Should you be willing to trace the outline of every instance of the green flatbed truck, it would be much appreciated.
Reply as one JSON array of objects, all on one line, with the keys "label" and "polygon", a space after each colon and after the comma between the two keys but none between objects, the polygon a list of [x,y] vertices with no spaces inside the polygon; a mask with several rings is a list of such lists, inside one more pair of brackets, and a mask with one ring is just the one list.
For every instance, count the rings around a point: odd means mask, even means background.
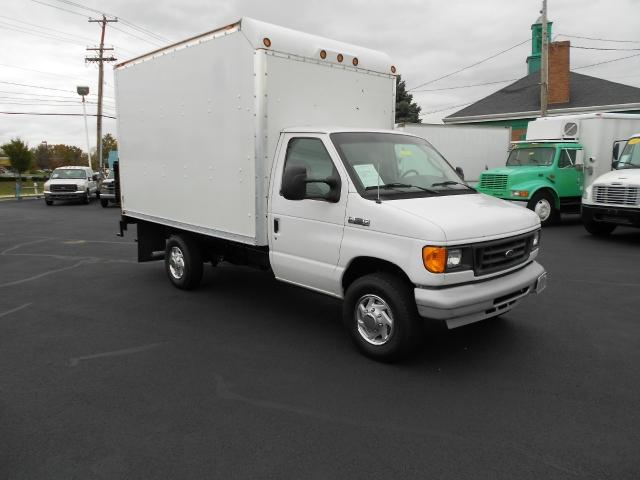
[{"label": "green flatbed truck", "polygon": [[481,174],[477,191],[522,205],[536,212],[544,226],[559,220],[561,213],[579,213],[583,191],[597,177],[611,169],[613,144],[617,141],[628,137],[640,129],[640,115],[604,113],[566,116],[546,117],[529,122],[526,141],[513,142],[505,167],[488,170]]}]

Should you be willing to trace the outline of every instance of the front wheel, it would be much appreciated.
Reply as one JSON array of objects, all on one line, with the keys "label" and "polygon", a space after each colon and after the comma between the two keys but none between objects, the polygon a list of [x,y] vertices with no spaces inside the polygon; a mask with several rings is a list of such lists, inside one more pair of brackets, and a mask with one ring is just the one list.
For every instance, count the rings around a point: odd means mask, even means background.
[{"label": "front wheel", "polygon": [[203,264],[201,252],[198,246],[192,239],[185,235],[172,235],[168,240],[166,244],[165,255],[165,268],[168,278],[175,287],[185,290],[191,290],[197,288],[201,280],[203,272]]},{"label": "front wheel", "polygon": [[49,206],[53,205],[54,201],[53,203],[53,200],[49,200],[45,199],[45,202],[47,206]]},{"label": "front wheel", "polygon": [[597,222],[583,218],[583,224],[586,230],[593,235],[602,237],[607,236],[613,232],[617,226],[616,224]]},{"label": "front wheel", "polygon": [[535,194],[528,203],[527,207],[535,212],[538,216],[542,225],[545,226],[556,222],[559,217],[559,213],[555,207],[555,201],[553,195],[547,191],[543,191]]},{"label": "front wheel", "polygon": [[107,199],[101,199],[100,201],[101,205],[103,208],[107,208],[109,203]]},{"label": "front wheel", "polygon": [[420,320],[416,310],[415,301],[408,285],[399,278],[389,274],[378,273],[364,276],[353,282],[346,291],[343,307],[343,321],[354,343],[362,353],[376,360],[390,362],[398,360],[411,354],[419,344],[421,337]]},{"label": "front wheel", "polygon": [[86,193],[87,194],[83,197],[82,202],[85,204],[89,204],[91,199],[89,190],[87,190]]}]

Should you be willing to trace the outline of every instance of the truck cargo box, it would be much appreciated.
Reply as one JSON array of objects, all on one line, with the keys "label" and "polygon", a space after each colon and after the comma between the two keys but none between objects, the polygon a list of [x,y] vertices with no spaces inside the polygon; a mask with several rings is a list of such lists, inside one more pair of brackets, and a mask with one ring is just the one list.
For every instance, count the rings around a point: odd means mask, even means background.
[{"label": "truck cargo box", "polygon": [[393,129],[395,109],[395,70],[386,54],[245,18],[238,22],[116,65],[115,72],[122,208],[126,216],[253,245],[267,245],[266,212],[269,175],[280,132],[285,127],[329,124],[349,127]]}]

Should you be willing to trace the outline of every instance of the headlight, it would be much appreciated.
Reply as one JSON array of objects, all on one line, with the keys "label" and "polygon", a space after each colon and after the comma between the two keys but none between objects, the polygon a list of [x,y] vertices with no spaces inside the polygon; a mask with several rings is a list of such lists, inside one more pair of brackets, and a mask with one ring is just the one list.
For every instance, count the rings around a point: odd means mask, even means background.
[{"label": "headlight", "polygon": [[461,265],[462,259],[462,249],[450,249],[447,253],[447,260],[446,265],[447,269],[457,267]]},{"label": "headlight", "polygon": [[529,196],[529,191],[525,190],[512,190],[511,193],[511,195],[515,197],[528,198]]},{"label": "headlight", "polygon": [[470,247],[454,248],[448,249],[445,247],[425,246],[422,250],[423,263],[425,268],[432,273],[443,273],[450,270],[457,271],[472,268],[472,253]]},{"label": "headlight", "polygon": [[538,248],[540,241],[540,232],[539,230],[534,233],[532,244],[532,249]]}]

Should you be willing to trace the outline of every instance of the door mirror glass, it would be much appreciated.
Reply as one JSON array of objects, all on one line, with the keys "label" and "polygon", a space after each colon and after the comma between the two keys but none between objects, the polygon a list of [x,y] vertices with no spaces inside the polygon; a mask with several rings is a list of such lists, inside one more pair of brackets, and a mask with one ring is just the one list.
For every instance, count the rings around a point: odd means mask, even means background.
[{"label": "door mirror glass", "polygon": [[285,169],[283,176],[280,194],[287,200],[301,200],[305,198],[306,194],[307,172],[307,168],[300,166],[290,166]]},{"label": "door mirror glass", "polygon": [[613,163],[614,163],[618,160],[620,151],[620,141],[616,141],[613,146],[612,157]]},{"label": "door mirror glass", "polygon": [[464,181],[464,173],[463,169],[459,166],[455,167],[456,174],[460,177],[460,179]]}]

